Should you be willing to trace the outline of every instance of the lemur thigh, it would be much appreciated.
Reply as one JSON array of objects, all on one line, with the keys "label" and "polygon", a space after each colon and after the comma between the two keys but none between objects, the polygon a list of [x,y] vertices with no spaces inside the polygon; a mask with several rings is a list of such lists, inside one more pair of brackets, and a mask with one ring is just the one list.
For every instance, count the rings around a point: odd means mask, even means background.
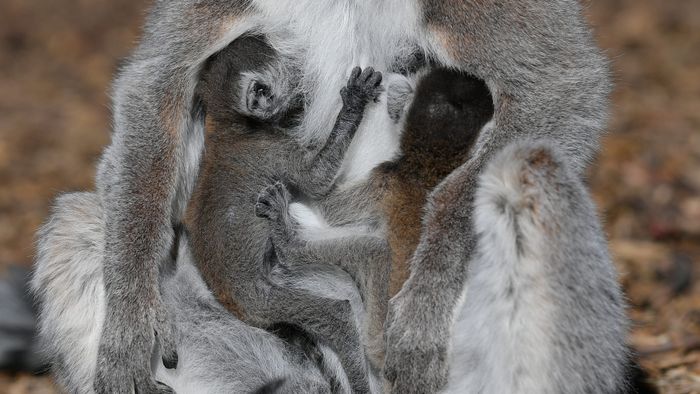
[{"label": "lemur thigh", "polygon": [[[299,225],[289,214],[289,194],[282,183],[276,183],[263,190],[259,196],[255,207],[257,215],[270,220],[272,244],[281,262],[287,265],[292,272],[296,267],[317,264],[330,264],[340,267],[352,277],[359,289],[365,308],[366,315],[363,329],[368,341],[365,346],[378,367],[383,356],[383,331],[388,299],[388,280],[390,268],[390,252],[388,244],[380,235],[354,235],[326,240],[305,240],[300,237],[298,231]],[[352,316],[347,316],[349,320],[354,320]]]},{"label": "lemur thigh", "polygon": [[[174,270],[161,279],[165,305],[177,328],[178,334],[177,348],[181,358],[176,370],[168,370],[161,365],[155,367],[155,379],[166,383],[179,393],[248,393],[273,382],[280,382],[277,393],[325,393],[332,389],[327,378],[332,378],[338,392],[350,393],[349,383],[344,375],[325,376],[313,360],[307,359],[296,349],[269,332],[248,326],[238,320],[217,303],[192,263],[187,239],[182,237]],[[102,264],[104,251],[104,212],[97,193],[75,193],[64,195],[57,199],[49,219],[39,232],[39,252],[31,286],[39,302],[40,318],[40,339],[58,383],[69,393],[92,393],[101,328],[104,318],[106,301],[103,286]],[[335,355],[329,348],[321,344],[322,363],[328,371],[342,371]]]},{"label": "lemur thigh", "polygon": [[607,244],[598,220],[594,205],[577,174],[570,170],[564,157],[552,143],[527,143],[511,144],[495,157],[480,178],[475,205],[475,230],[478,235],[477,248],[469,268],[465,300],[453,328],[448,393],[478,392],[483,393],[619,393],[626,387],[625,372],[628,360],[625,342],[628,325],[623,298],[614,267],[607,252]]}]

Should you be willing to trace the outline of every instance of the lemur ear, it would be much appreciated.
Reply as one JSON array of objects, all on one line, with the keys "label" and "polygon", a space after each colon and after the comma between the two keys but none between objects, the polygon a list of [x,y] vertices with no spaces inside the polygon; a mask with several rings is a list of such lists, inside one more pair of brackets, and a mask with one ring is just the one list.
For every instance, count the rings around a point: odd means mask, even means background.
[{"label": "lemur ear", "polygon": [[391,119],[397,124],[406,112],[412,100],[415,88],[411,80],[405,76],[393,73],[386,76],[387,82],[387,110]]}]

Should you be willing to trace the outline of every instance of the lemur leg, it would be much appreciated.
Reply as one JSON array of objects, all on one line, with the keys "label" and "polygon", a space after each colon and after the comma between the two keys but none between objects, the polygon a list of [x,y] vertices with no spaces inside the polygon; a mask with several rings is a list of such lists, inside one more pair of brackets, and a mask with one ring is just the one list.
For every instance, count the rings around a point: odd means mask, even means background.
[{"label": "lemur leg", "polygon": [[411,276],[397,295],[390,301],[387,335],[386,377],[392,382],[394,393],[414,393],[437,392],[446,385],[448,374],[447,358],[451,325],[468,277],[468,263],[473,257],[477,239],[473,226],[473,206],[478,177],[490,158],[510,142],[526,136],[547,137],[562,149],[573,172],[579,177],[598,147],[598,137],[605,125],[610,87],[607,63],[593,41],[577,1],[570,0],[554,3],[543,0],[510,1],[498,7],[492,2],[478,2],[423,0],[425,27],[437,60],[441,63],[458,68],[486,81],[495,99],[494,125],[480,134],[470,159],[442,182],[430,195],[423,223],[421,240],[411,261]]},{"label": "lemur leg", "polygon": [[353,236],[321,241],[303,241],[297,235],[297,224],[288,212],[289,194],[282,183],[276,183],[263,190],[258,198],[255,209],[258,216],[267,218],[272,224],[272,241],[276,251],[283,262],[292,267],[305,264],[331,264],[341,267],[353,278],[359,289],[368,316],[364,330],[367,334],[368,341],[367,348],[375,365],[380,366],[383,359],[383,337],[388,299],[388,279],[391,266],[391,256],[387,241],[381,237],[368,235]]},{"label": "lemur leg", "polygon": [[255,325],[266,326],[280,322],[298,325],[336,352],[354,392],[359,393],[370,393],[369,370],[361,341],[361,337],[350,301],[322,297],[303,290],[289,288],[288,286],[267,282],[260,289],[262,299],[254,315],[248,319]]},{"label": "lemur leg", "polygon": [[103,155],[96,182],[105,210],[106,236],[105,242],[104,277],[107,305],[104,325],[100,343],[95,391],[108,393],[130,393],[135,389],[141,393],[171,392],[155,384],[150,371],[150,355],[157,338],[162,349],[165,366],[174,367],[177,363],[173,333],[157,289],[158,264],[166,256],[173,237],[172,224],[180,221],[196,175],[203,142],[202,120],[193,106],[193,94],[200,65],[211,55],[249,28],[244,3],[228,2],[224,4],[177,0],[156,3],[147,20],[142,40],[116,79],[114,87],[114,130],[111,143]]},{"label": "lemur leg", "polygon": [[618,393],[626,386],[625,371],[628,360],[625,342],[628,327],[623,298],[615,269],[608,255],[606,241],[597,219],[595,207],[579,178],[568,169],[566,161],[552,144],[527,142],[510,145],[491,162],[480,179],[475,202],[475,227],[478,238],[477,250],[470,264],[465,300],[453,328],[448,393],[478,392],[483,393]]}]

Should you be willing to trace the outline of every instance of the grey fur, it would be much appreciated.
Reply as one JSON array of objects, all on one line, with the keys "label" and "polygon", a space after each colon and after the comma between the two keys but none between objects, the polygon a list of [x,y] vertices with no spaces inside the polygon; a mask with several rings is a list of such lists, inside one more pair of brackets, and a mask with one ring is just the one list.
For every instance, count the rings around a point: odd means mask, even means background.
[{"label": "grey fur", "polygon": [[496,110],[492,129],[481,134],[470,159],[437,187],[431,194],[424,219],[420,243],[412,259],[410,277],[401,290],[389,303],[385,376],[393,383],[393,393],[424,393],[437,391],[446,386],[448,375],[449,333],[460,298],[469,277],[469,262],[474,256],[477,239],[473,226],[474,212],[473,206],[478,177],[491,157],[508,144],[528,136],[541,138],[546,137],[563,152],[573,176],[579,177],[598,148],[598,138],[606,123],[610,82],[607,62],[596,47],[581,12],[581,5],[575,0],[546,1],[542,0],[495,2],[448,0],[423,0],[423,7],[426,23],[449,48],[451,64],[487,81],[494,97]]},{"label": "grey fur", "polygon": [[[176,347],[181,356],[177,368],[168,370],[160,362],[160,351],[156,346],[148,357],[154,361],[152,370],[156,379],[165,383],[179,393],[250,393],[271,382],[281,381],[276,393],[327,393],[331,391],[329,382],[316,364],[302,355],[300,351],[269,332],[249,326],[237,319],[217,303],[194,266],[186,236],[181,234],[179,242],[173,247],[175,253],[166,260],[177,258],[177,263],[167,262],[159,276],[162,299],[177,332]],[[56,202],[50,220],[41,228],[38,257],[32,285],[40,308],[41,339],[57,380],[66,391],[72,393],[93,393],[93,381],[97,370],[98,341],[104,319],[105,299],[102,270],[104,234],[103,208],[97,193],[73,193],[61,196]],[[332,376],[337,387],[333,392],[350,393],[349,384],[333,352],[321,343],[324,370],[342,372]]]},{"label": "grey fur", "polygon": [[493,129],[481,135],[472,158],[433,193],[425,221],[422,241],[413,260],[411,278],[391,304],[392,317],[388,335],[387,374],[398,387],[409,387],[416,392],[432,392],[445,385],[448,373],[446,362],[449,326],[467,277],[467,268],[476,244],[472,223],[476,179],[491,156],[512,141],[528,136],[549,137],[563,152],[577,177],[598,148],[598,137],[605,124],[610,86],[607,63],[593,42],[577,0],[508,0],[504,2],[461,0],[357,0],[352,2],[281,0],[159,0],[149,15],[141,42],[114,83],[114,135],[102,158],[96,184],[105,207],[106,233],[104,275],[107,300],[106,320],[100,347],[96,388],[101,392],[130,392],[127,382],[134,382],[141,393],[168,392],[156,385],[149,373],[149,357],[157,332],[167,365],[175,365],[174,338],[157,290],[158,264],[166,255],[173,236],[172,224],[180,221],[196,176],[204,136],[193,99],[198,72],[207,58],[247,31],[257,30],[276,34],[272,43],[275,48],[303,47],[307,52],[302,71],[302,85],[309,99],[299,139],[324,143],[340,103],[332,94],[342,83],[340,69],[361,60],[383,69],[419,49],[438,63],[460,68],[488,82],[494,96],[496,111]]},{"label": "grey fur", "polygon": [[[380,368],[383,362],[384,345],[383,341],[384,323],[388,301],[388,284],[391,258],[389,247],[385,238],[381,236],[381,231],[376,235],[355,235],[321,241],[303,240],[297,232],[299,225],[289,214],[290,195],[283,183],[279,182],[264,189],[259,196],[255,208],[256,215],[270,220],[272,246],[281,262],[293,272],[301,267],[315,266],[323,264],[340,267],[351,276],[361,295],[365,311],[362,340],[360,348],[367,353],[376,368]],[[336,212],[347,212],[353,205],[337,206]],[[338,196],[332,196],[321,205],[328,205],[338,201]],[[381,216],[371,217],[375,225],[381,221]],[[344,197],[346,202],[354,197],[368,197],[353,195]],[[346,315],[345,320],[353,321],[358,318]],[[335,335],[344,324],[339,327],[331,327],[331,331],[336,331]],[[305,283],[304,279],[300,277],[300,282]],[[372,211],[364,210],[368,215]],[[351,355],[357,350],[351,349]]]},{"label": "grey fur", "polygon": [[[257,68],[282,69],[288,61],[283,57],[270,56],[265,60],[259,54],[274,55],[274,50],[256,38],[241,38],[219,53],[204,69],[202,75],[201,98],[211,120],[213,129],[200,181],[195,192],[192,219],[192,239],[196,260],[209,284],[215,292],[236,305],[247,322],[263,328],[281,321],[298,325],[337,352],[355,392],[369,392],[371,387],[370,370],[366,362],[361,333],[350,300],[341,294],[334,294],[329,298],[326,291],[319,291],[308,277],[320,274],[287,266],[274,255],[283,251],[269,248],[270,227],[265,220],[256,217],[253,206],[261,190],[271,182],[281,181],[291,185],[304,198],[322,199],[330,191],[346,150],[363,117],[365,106],[379,94],[382,75],[371,68],[353,70],[345,87],[340,92],[344,105],[326,144],[317,152],[299,143],[294,134],[294,128],[285,127],[290,121],[281,116],[269,117],[271,113],[289,113],[288,103],[296,102],[279,86],[285,76],[278,73],[259,74],[257,70],[244,70],[238,55],[243,51],[258,53]],[[237,81],[241,76],[247,79],[251,76],[260,91],[271,92],[265,100],[239,98],[250,94],[247,83],[241,86]],[[295,288],[284,284],[291,281],[297,282]],[[381,331],[373,331],[375,337],[381,337]],[[247,106],[239,109],[236,103],[243,103]]]},{"label": "grey fur", "polygon": [[480,392],[486,393],[621,393],[627,390],[626,369],[629,362],[626,346],[628,320],[625,314],[625,304],[615,269],[607,252],[607,244],[592,201],[578,176],[570,170],[564,157],[552,143],[526,141],[510,145],[492,160],[481,177],[476,195],[475,226],[478,236],[477,250],[469,267],[465,300],[458,313],[452,329],[452,349],[449,360],[451,371],[446,393]]}]

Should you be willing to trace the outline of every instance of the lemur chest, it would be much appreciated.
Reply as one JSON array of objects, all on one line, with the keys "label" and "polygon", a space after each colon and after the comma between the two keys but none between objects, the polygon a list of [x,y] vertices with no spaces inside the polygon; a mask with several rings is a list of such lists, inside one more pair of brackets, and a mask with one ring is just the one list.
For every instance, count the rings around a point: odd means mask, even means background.
[{"label": "lemur chest", "polygon": [[[265,21],[259,24],[275,49],[283,53],[296,54],[302,58],[302,83],[306,99],[305,114],[302,124],[302,132],[308,143],[320,143],[325,141],[332,128],[342,104],[339,92],[346,82],[350,71],[355,66],[366,67],[370,66],[382,72],[388,71],[399,59],[410,58],[411,53],[423,46],[420,41],[419,14],[414,1],[396,0],[361,0],[339,1],[295,0],[257,0],[253,2]],[[398,140],[391,129],[383,126],[380,104],[368,108],[343,165],[343,171],[353,178],[364,176],[378,163],[390,159],[396,151]],[[399,19],[403,23],[388,23]]]}]

